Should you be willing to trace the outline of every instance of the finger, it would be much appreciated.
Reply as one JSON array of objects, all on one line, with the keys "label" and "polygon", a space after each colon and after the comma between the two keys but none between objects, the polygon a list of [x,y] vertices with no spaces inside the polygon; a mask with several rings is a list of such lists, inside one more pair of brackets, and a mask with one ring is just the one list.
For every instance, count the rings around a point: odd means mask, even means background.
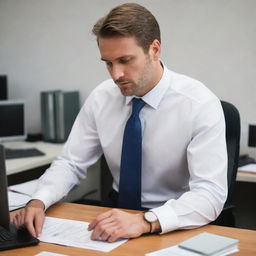
[{"label": "finger", "polygon": [[14,226],[18,227],[17,222],[17,215],[16,215],[12,217],[11,222]]},{"label": "finger", "polygon": [[112,215],[111,211],[111,210],[98,215],[88,226],[88,229],[89,231],[94,229],[97,224],[101,221],[105,219],[110,217]]},{"label": "finger", "polygon": [[121,238],[124,238],[123,233],[121,229],[117,229],[113,231],[109,237],[107,241],[112,243],[113,242],[114,242]]},{"label": "finger", "polygon": [[34,215],[29,213],[28,211],[27,214],[25,216],[24,222],[25,226],[31,235],[35,237],[37,236],[34,225]]},{"label": "finger", "polygon": [[22,226],[24,222],[23,221],[24,214],[24,210],[19,211],[16,215],[15,215],[13,220],[12,221],[17,228],[21,226],[21,224]]},{"label": "finger", "polygon": [[35,220],[35,229],[36,235],[38,238],[41,234],[44,221],[44,213],[36,215]]},{"label": "finger", "polygon": [[91,235],[91,239],[96,240],[107,240],[109,237],[113,232],[116,228],[116,224],[114,223],[107,223],[109,224],[101,225],[97,225],[95,229],[93,231]]},{"label": "finger", "polygon": [[104,241],[108,241],[108,240],[117,228],[116,225],[110,225],[107,227],[105,227],[105,231],[101,234],[101,239]]}]

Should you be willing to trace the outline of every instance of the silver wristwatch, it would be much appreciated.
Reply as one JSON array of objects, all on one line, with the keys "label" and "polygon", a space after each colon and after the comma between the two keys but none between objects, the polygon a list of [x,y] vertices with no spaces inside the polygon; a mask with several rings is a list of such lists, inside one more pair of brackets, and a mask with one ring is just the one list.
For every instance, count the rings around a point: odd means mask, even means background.
[{"label": "silver wristwatch", "polygon": [[155,225],[154,224],[157,220],[158,222],[158,219],[155,213],[151,211],[148,211],[144,212],[144,218],[150,225],[150,233],[154,233],[155,231],[155,227],[154,229]]}]

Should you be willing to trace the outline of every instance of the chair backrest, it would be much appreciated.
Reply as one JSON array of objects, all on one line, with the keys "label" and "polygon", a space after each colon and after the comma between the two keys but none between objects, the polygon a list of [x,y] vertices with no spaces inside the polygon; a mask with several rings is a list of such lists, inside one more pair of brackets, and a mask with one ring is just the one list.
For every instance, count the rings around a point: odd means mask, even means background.
[{"label": "chair backrest", "polygon": [[240,143],[240,116],[238,111],[236,107],[230,103],[223,101],[221,101],[221,103],[223,110],[225,118],[226,126],[226,141],[227,145],[228,163],[228,195],[224,208],[230,206],[231,204],[232,196],[234,188],[236,181],[236,176],[237,172],[239,155]]}]

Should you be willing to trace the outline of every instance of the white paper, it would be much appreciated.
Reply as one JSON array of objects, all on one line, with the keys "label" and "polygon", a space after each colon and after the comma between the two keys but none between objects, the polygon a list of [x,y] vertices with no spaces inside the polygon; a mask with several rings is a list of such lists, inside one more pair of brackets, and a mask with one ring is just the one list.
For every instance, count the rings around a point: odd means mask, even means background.
[{"label": "white paper", "polygon": [[[181,256],[202,256],[202,254],[200,254],[184,249],[181,248],[177,245],[174,246],[156,251],[149,253],[145,254],[145,256]],[[231,250],[228,252],[222,252],[218,254],[215,254],[215,256],[224,256],[232,254],[240,250],[237,249],[237,248],[233,250]]]},{"label": "white paper", "polygon": [[181,248],[177,245],[167,248],[156,251],[149,253],[148,252],[145,256],[177,256],[199,256],[200,254],[192,252],[189,251]]},{"label": "white paper", "polygon": [[31,198],[30,196],[22,194],[16,193],[17,192],[8,191],[8,195],[9,211],[11,211],[20,208],[24,207]]},{"label": "white paper", "polygon": [[256,164],[248,164],[244,166],[237,168],[240,170],[238,171],[249,172],[256,173]]},{"label": "white paper", "polygon": [[10,190],[21,193],[32,196],[32,195],[35,191],[37,186],[37,182],[38,180],[36,179],[34,180],[33,180],[19,184],[10,186],[9,187]]},{"label": "white paper", "polygon": [[47,251],[43,251],[33,256],[67,256],[67,255],[56,253],[49,252]]},{"label": "white paper", "polygon": [[104,252],[108,252],[119,246],[127,241],[127,239],[123,239],[116,242],[111,243],[103,241],[95,240],[91,240],[91,235],[92,231],[88,231],[87,228],[89,224],[88,222],[77,221],[57,218],[50,217],[46,217],[41,236],[39,238],[40,241],[70,246],[100,251]]}]

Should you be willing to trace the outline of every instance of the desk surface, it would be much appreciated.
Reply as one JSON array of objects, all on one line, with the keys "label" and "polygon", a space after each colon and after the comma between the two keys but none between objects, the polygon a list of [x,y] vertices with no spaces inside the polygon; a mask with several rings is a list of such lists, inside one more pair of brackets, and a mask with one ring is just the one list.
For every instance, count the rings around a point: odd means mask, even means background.
[{"label": "desk surface", "polygon": [[[256,256],[256,231],[250,230],[233,228],[210,225],[208,225],[197,229],[173,232],[163,235],[153,234],[155,235],[146,235],[139,238],[129,240],[129,241],[110,252],[106,253],[96,251],[77,248],[58,246],[60,245],[49,244],[41,242],[38,246],[23,248],[0,252],[0,256],[18,256],[22,255],[31,256],[43,251],[59,253],[71,256],[79,256],[83,255],[100,256],[106,255],[119,256],[142,256],[149,252],[172,246],[186,239],[205,231],[220,235],[226,236],[240,240],[240,246],[239,244],[240,251],[233,255],[250,256]],[[107,210],[107,208],[83,205],[64,203],[58,203],[50,208],[47,212],[48,216],[71,219],[90,222],[96,215]]]},{"label": "desk surface", "polygon": [[30,148],[34,147],[45,153],[45,155],[43,156],[32,157],[6,160],[6,163],[7,175],[9,175],[17,173],[28,170],[46,165],[51,163],[60,153],[62,149],[63,145],[64,144],[58,144],[42,142],[43,141],[37,142],[32,142],[17,141],[13,142],[8,142],[4,143],[4,146],[10,148]]}]

